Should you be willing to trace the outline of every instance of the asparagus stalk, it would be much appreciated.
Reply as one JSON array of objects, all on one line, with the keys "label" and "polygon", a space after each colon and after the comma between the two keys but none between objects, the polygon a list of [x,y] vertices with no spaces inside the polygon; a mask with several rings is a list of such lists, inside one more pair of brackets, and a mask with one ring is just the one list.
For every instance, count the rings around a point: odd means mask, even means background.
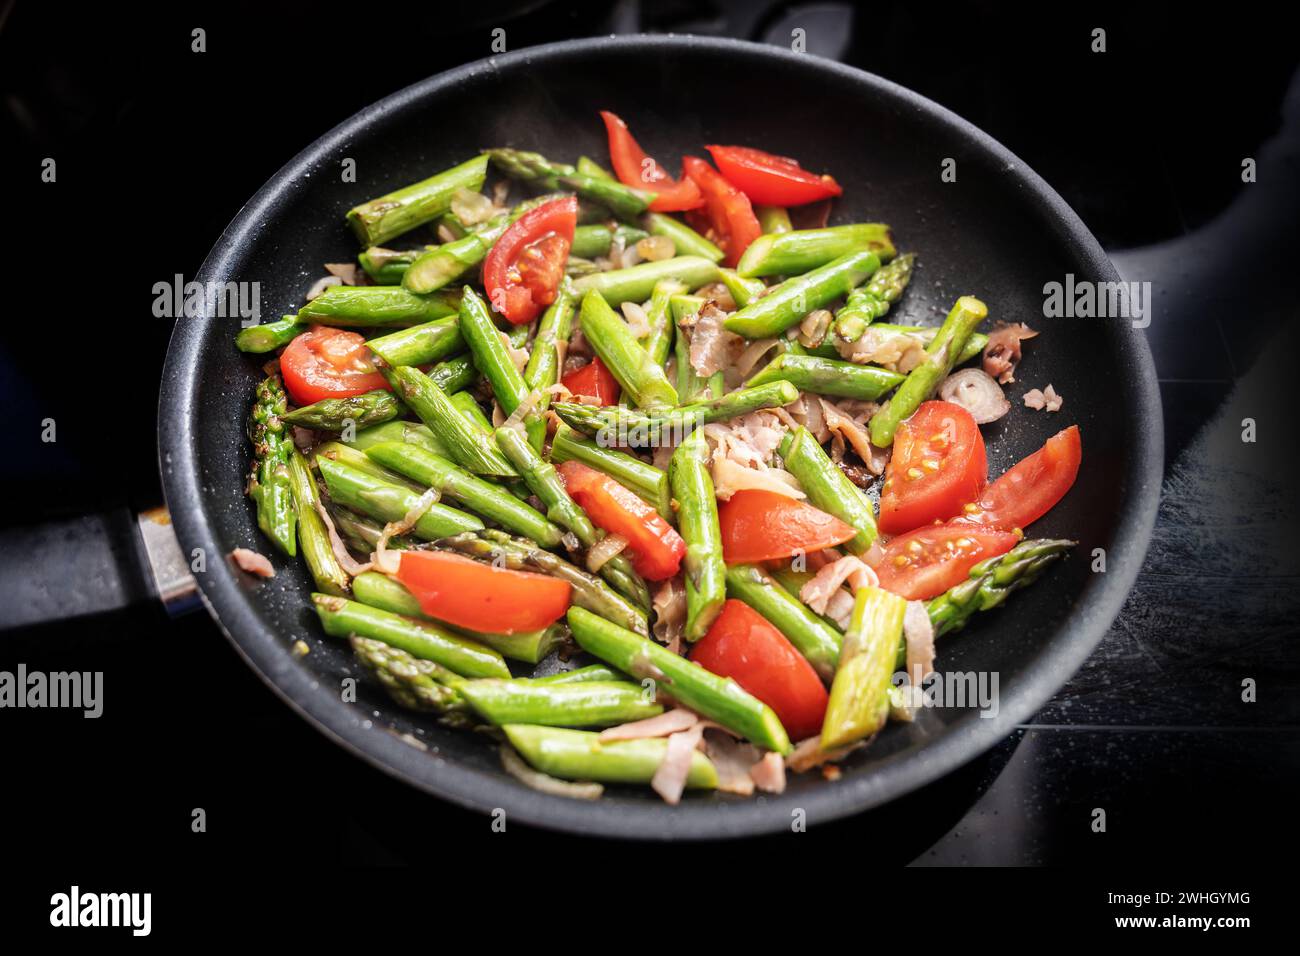
[{"label": "asparagus stalk", "polygon": [[493,321],[486,302],[468,285],[462,291],[460,314],[460,327],[476,365],[486,377],[503,412],[508,416],[527,399],[529,391],[522,374],[511,359],[501,333]]},{"label": "asparagus stalk", "polygon": [[[391,483],[336,461],[318,456],[316,460],[332,501],[357,512],[383,522],[400,522],[419,503],[420,495],[403,486]],[[417,520],[412,531],[420,539],[432,541],[467,531],[482,530],[482,522],[474,516],[435,502]]]},{"label": "asparagus stalk", "polygon": [[589,259],[608,254],[615,238],[619,238],[625,248],[632,245],[649,235],[644,229],[622,224],[615,225],[599,223],[577,226],[569,256]]},{"label": "asparagus stalk", "polygon": [[616,668],[638,678],[653,678],[664,693],[700,714],[747,738],[756,745],[786,755],[791,749],[789,739],[780,721],[770,707],[748,694],[733,680],[720,677],[648,639],[618,626],[580,607],[571,607],[567,616],[574,639],[585,650]]},{"label": "asparagus stalk", "polygon": [[575,605],[640,634],[649,634],[645,613],[600,579],[552,553],[541,549],[532,542],[513,538],[501,532],[488,530],[477,534],[461,534],[438,542],[439,547],[483,560],[503,562],[507,568],[545,573],[570,583]]},{"label": "asparagus stalk", "polygon": [[364,451],[340,441],[329,441],[316,446],[314,452],[315,460],[327,459],[363,473],[384,483],[401,487],[421,496],[428,487],[383,466],[368,456]]},{"label": "asparagus stalk", "polygon": [[845,397],[867,401],[873,401],[895,388],[906,379],[904,375],[881,368],[813,355],[800,355],[786,353],[778,355],[763,369],[751,377],[745,386],[753,387],[780,380],[788,381],[802,391],[818,394]]},{"label": "asparagus stalk", "polygon": [[379,641],[404,651],[419,659],[430,660],[463,677],[509,677],[510,673],[501,655],[492,649],[430,622],[416,620],[336,596],[314,593],[312,597],[317,614],[326,633],[333,637],[348,638],[354,635]]},{"label": "asparagus stalk", "polygon": [[680,283],[664,281],[656,284],[653,290],[647,314],[650,332],[638,341],[652,362],[661,367],[666,361],[674,340],[674,322],[671,310],[671,297],[685,290]]},{"label": "asparagus stalk", "polygon": [[280,320],[244,328],[236,335],[236,346],[242,352],[254,354],[262,354],[282,347],[298,335],[306,331],[308,327],[305,323],[300,322],[297,315],[286,315]]},{"label": "asparagus stalk", "polygon": [[458,316],[448,316],[367,340],[367,347],[391,366],[417,366],[432,363],[461,351],[466,347],[460,331]]},{"label": "asparagus stalk", "polygon": [[350,585],[350,578],[340,564],[331,544],[325,524],[317,510],[319,495],[315,480],[305,459],[296,447],[291,446],[288,470],[295,507],[298,517],[298,539],[300,548],[318,591],[334,595],[347,595]]},{"label": "asparagus stalk", "polygon": [[347,217],[363,246],[375,246],[436,218],[448,210],[457,190],[480,191],[485,180],[488,156],[481,155],[422,181],[395,191],[355,207],[348,212]]},{"label": "asparagus stalk", "polygon": [[638,684],[625,681],[583,681],[574,683],[544,684],[506,680],[478,680],[463,683],[456,689],[482,718],[493,724],[522,724],[558,727],[604,727],[651,717],[663,712],[662,706],[648,699]]},{"label": "asparagus stalk", "polygon": [[374,676],[399,706],[412,710],[439,714],[448,725],[466,727],[473,723],[468,705],[454,687],[444,682],[450,679],[455,682],[459,677],[432,661],[421,659],[381,641],[352,635],[349,642],[359,663]]},{"label": "asparagus stalk", "polygon": [[411,263],[402,276],[401,286],[415,293],[430,293],[450,284],[484,261],[493,245],[507,229],[512,217],[503,213],[492,218],[480,228],[471,230],[461,237],[440,245],[427,248]]},{"label": "asparagus stalk", "polygon": [[856,341],[870,324],[887,313],[892,304],[900,297],[910,281],[916,255],[909,253],[900,256],[882,267],[868,282],[848,294],[845,306],[836,313],[835,333],[846,341]]},{"label": "asparagus stalk", "polygon": [[[384,525],[370,518],[331,502],[328,509],[337,531],[347,545],[360,554],[370,554],[377,550],[378,544],[383,535]],[[404,550],[413,546],[416,542],[404,536],[389,537],[387,546],[389,550]]]},{"label": "asparagus stalk", "polygon": [[354,598],[360,603],[407,617],[430,621],[494,649],[507,657],[536,664],[562,642],[567,632],[558,622],[545,629],[527,632],[501,633],[478,632],[441,622],[424,613],[417,599],[399,582],[378,572],[368,571],[356,577],[352,584]]},{"label": "asparagus stalk", "polygon": [[587,156],[584,155],[579,157],[576,164],[576,170],[580,173],[596,178],[609,180],[613,180],[615,177],[601,165]]},{"label": "asparagus stalk", "polygon": [[738,307],[742,308],[764,293],[767,287],[761,279],[754,279],[742,277],[735,269],[721,268],[720,273],[720,278]]},{"label": "asparagus stalk", "polygon": [[585,681],[607,681],[626,680],[625,676],[614,670],[602,664],[595,664],[542,677],[526,679],[538,684],[562,684],[577,683]]},{"label": "asparagus stalk", "polygon": [[875,252],[860,251],[847,254],[807,273],[789,279],[774,288],[767,294],[728,316],[724,323],[727,329],[752,339],[778,336],[811,312],[842,296],[880,268],[880,260]]},{"label": "asparagus stalk", "polygon": [[487,151],[494,165],[504,174],[515,179],[533,183],[547,190],[570,189],[579,196],[605,206],[621,219],[632,221],[647,209],[656,194],[628,187],[617,181],[579,172],[572,165],[553,163],[538,153],[504,148]]},{"label": "asparagus stalk", "polygon": [[339,399],[326,399],[294,410],[286,414],[282,419],[285,424],[323,431],[341,432],[349,423],[357,429],[390,421],[404,412],[404,406],[391,392],[384,390],[375,390],[362,395]]},{"label": "asparagus stalk", "polygon": [[873,508],[870,502],[826,454],[822,447],[806,428],[801,427],[782,438],[780,452],[786,468],[797,478],[812,504],[818,508],[841,519],[855,529],[855,536],[843,545],[854,554],[861,555],[867,553],[877,536],[877,527]]},{"label": "asparagus stalk", "polygon": [[404,442],[416,445],[436,454],[447,457],[446,451],[425,425],[404,421],[395,421],[358,430],[352,440],[346,443],[356,450],[364,451],[377,444],[385,442]]},{"label": "asparagus stalk", "polygon": [[482,375],[467,354],[443,361],[431,368],[427,374],[428,379],[445,393],[449,395],[455,394],[479,381]]},{"label": "asparagus stalk", "polygon": [[533,412],[523,424],[528,431],[528,439],[539,452],[546,441],[546,411],[551,405],[551,386],[560,380],[560,342],[567,344],[573,329],[573,314],[576,304],[573,292],[573,283],[563,278],[552,302],[537,324],[537,333],[524,370],[524,382],[530,393],[537,392],[537,397],[533,404]]},{"label": "asparagus stalk", "polygon": [[359,263],[376,285],[401,285],[403,276],[412,263],[424,252],[437,246],[427,245],[419,249],[403,250],[395,250],[377,246],[362,251],[358,256]]},{"label": "asparagus stalk", "polygon": [[298,319],[301,323],[361,328],[408,327],[455,315],[458,309],[458,297],[445,292],[425,296],[417,295],[399,286],[340,286],[332,286],[299,310]]},{"label": "asparagus stalk", "polygon": [[592,291],[599,292],[610,306],[617,307],[627,301],[640,303],[650,298],[656,284],[662,281],[675,281],[692,290],[719,280],[720,274],[717,265],[709,259],[697,256],[678,256],[670,259],[645,262],[626,268],[601,272],[579,278],[574,281],[575,292],[583,296]]},{"label": "asparagus stalk", "polygon": [[726,584],[729,595],[751,607],[781,631],[808,661],[823,680],[829,682],[834,673],[840,653],[841,639],[838,632],[757,566],[740,564],[727,567]]},{"label": "asparagus stalk", "polygon": [[1060,539],[1025,539],[1003,555],[985,560],[971,568],[968,579],[929,601],[927,608],[936,637],[961,629],[975,612],[998,607],[1016,590],[1034,582],[1045,568],[1075,546],[1077,542]]},{"label": "asparagus stalk", "polygon": [[717,421],[723,421],[758,410],[787,405],[798,399],[798,389],[787,381],[777,381],[753,388],[744,388],[718,398],[673,408],[636,411],[616,406],[601,408],[570,403],[554,403],[553,410],[570,426],[596,438],[598,444],[639,446],[658,445],[668,438],[680,438],[696,428]]},{"label": "asparagus stalk", "polygon": [[673,494],[680,506],[678,517],[679,527],[687,548],[684,561],[687,616],[684,635],[688,641],[696,641],[704,636],[721,610],[726,599],[726,573],[715,491],[708,469],[709,449],[702,430],[695,430],[679,444],[672,456],[669,471]]},{"label": "asparagus stalk", "polygon": [[794,229],[788,212],[784,207],[763,205],[754,206],[754,211],[763,234],[775,234],[788,233]]},{"label": "asparagus stalk", "polygon": [[889,227],[879,223],[858,223],[848,225],[761,235],[749,245],[737,264],[737,273],[746,278],[764,276],[801,274],[849,254],[867,251],[876,253],[882,263],[894,258],[895,252]]},{"label": "asparagus stalk", "polygon": [[412,444],[389,442],[370,446],[365,453],[373,460],[428,487],[436,488],[440,494],[515,533],[530,538],[543,547],[559,547],[563,533],[561,529],[536,510],[499,486],[477,477],[446,458]]},{"label": "asparagus stalk", "polygon": [[665,236],[673,241],[676,255],[680,257],[698,257],[717,263],[723,259],[725,254],[718,246],[681,221],[665,214],[652,212],[646,214],[642,221],[648,231],[654,235]]},{"label": "asparagus stalk", "polygon": [[884,724],[889,714],[889,689],[902,631],[903,619],[907,602],[901,597],[876,587],[865,587],[858,590],[849,628],[845,634],[839,664],[832,683],[821,736],[821,748],[825,751],[836,749],[874,735]]},{"label": "asparagus stalk", "polygon": [[987,308],[983,302],[970,296],[963,296],[957,300],[932,342],[926,347],[926,358],[911,371],[892,397],[870,420],[869,429],[872,443],[879,447],[891,446],[898,425],[913,414],[919,405],[927,399],[950,372],[970,335],[987,315]]},{"label": "asparagus stalk", "polygon": [[296,515],[288,466],[293,446],[283,423],[287,405],[284,389],[277,377],[271,376],[262,381],[257,387],[248,427],[248,436],[253,446],[254,456],[248,491],[255,504],[259,528],[285,555],[296,556]]},{"label": "asparagus stalk", "polygon": [[454,461],[470,471],[481,475],[514,476],[514,472],[490,438],[472,425],[455,407],[446,393],[415,367],[401,366],[384,371],[394,390],[430,430],[447,450]]},{"label": "asparagus stalk", "polygon": [[671,492],[667,473],[620,449],[603,447],[562,423],[553,438],[550,452],[551,460],[556,464],[571,460],[577,460],[609,476],[630,489],[654,507],[667,520],[675,523],[676,517],[671,506]]},{"label": "asparagus stalk", "polygon": [[588,342],[625,391],[638,406],[647,407],[678,404],[678,393],[668,381],[661,364],[656,362],[637,342],[625,321],[613,311],[598,291],[589,291],[583,297],[579,318],[580,326]]},{"label": "asparagus stalk", "polygon": [[[502,728],[511,744],[532,767],[551,776],[570,780],[648,784],[665,758],[668,742],[666,737],[601,743],[597,732],[544,727],[534,725],[508,724]],[[718,783],[717,770],[703,753],[695,750],[685,786],[696,789],[715,789]]]}]

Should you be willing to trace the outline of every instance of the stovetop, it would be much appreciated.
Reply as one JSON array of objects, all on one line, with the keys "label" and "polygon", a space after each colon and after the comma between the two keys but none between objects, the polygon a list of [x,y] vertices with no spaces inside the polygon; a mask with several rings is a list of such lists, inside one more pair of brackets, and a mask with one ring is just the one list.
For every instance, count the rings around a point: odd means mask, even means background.
[{"label": "stovetop", "polygon": [[[1132,413],[1164,416],[1167,472],[1156,532],[1135,588],[1109,634],[1079,673],[1009,741],[946,779],[889,807],[808,834],[828,846],[848,833],[869,835],[890,862],[1016,864],[1223,858],[1270,838],[1300,766],[1300,677],[1295,646],[1300,587],[1291,435],[1279,401],[1297,345],[1293,281],[1300,158],[1300,89],[1291,34],[1263,21],[1215,17],[1215,74],[1250,77],[1250,88],[1187,77],[1184,52],[1204,44],[1203,21],[1164,6],[1065,13],[970,4],[938,14],[903,4],[681,3],[438,3],[389,36],[384,61],[275,69],[312,60],[298,52],[339,42],[341,22],[309,5],[225,6],[161,18],[111,45],[91,26],[64,32],[51,5],[18,5],[0,27],[0,73],[4,87],[5,182],[28,176],[46,154],[59,156],[58,209],[80,211],[70,223],[45,214],[50,200],[25,189],[15,221],[33,224],[13,268],[37,264],[47,281],[72,264],[96,305],[89,314],[67,297],[75,290],[46,281],[21,322],[10,313],[0,337],[0,401],[16,422],[58,421],[59,441],[52,446],[25,424],[0,460],[0,487],[10,502],[0,525],[159,499],[153,429],[158,373],[171,326],[147,317],[152,282],[195,273],[213,238],[277,166],[325,129],[376,99],[435,70],[484,56],[498,24],[511,48],[575,36],[640,30],[712,33],[786,44],[802,29],[809,53],[841,59],[922,92],[992,133],[1054,185],[1090,226],[1126,278],[1152,281],[1157,293],[1149,330],[1163,406]],[[201,804],[240,837],[206,843],[188,859],[233,859],[271,840],[306,859],[382,862],[413,857],[389,824],[409,811],[466,836],[489,832],[482,818],[424,797],[352,758],[310,729],[250,674],[205,615],[171,622],[147,608],[116,616],[87,635],[73,625],[6,637],[3,659],[51,669],[104,669],[115,696],[113,721],[78,721],[76,766],[51,757],[46,734],[16,735],[10,760],[47,767],[67,783],[112,776],[125,740],[142,778],[130,794],[104,796],[121,826],[86,837],[100,850],[138,846],[141,835],[169,854],[175,820]],[[172,681],[164,699],[193,696],[190,707],[155,710],[160,656],[201,679]],[[39,813],[76,813],[78,790],[54,786]],[[61,355],[61,345],[92,332],[95,354]],[[191,52],[191,28],[206,29],[207,52]],[[1257,181],[1242,183],[1242,159],[1257,160]],[[1106,28],[1107,52],[1091,52],[1095,27]],[[521,836],[542,846],[560,838],[532,831]],[[1093,829],[1096,808],[1107,810],[1107,831]],[[1255,420],[1256,441],[1242,441],[1245,419]]]}]

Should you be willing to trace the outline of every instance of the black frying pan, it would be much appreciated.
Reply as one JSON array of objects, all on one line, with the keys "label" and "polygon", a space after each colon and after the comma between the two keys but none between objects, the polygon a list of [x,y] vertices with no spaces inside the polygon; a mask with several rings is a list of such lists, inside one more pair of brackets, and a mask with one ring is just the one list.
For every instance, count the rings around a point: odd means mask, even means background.
[{"label": "black frying pan", "polygon": [[[646,790],[617,789],[595,804],[542,795],[506,776],[486,739],[438,727],[402,712],[365,679],[357,704],[340,701],[341,679],[360,674],[346,649],[322,636],[309,605],[310,578],[298,563],[281,561],[274,581],[256,583],[221,560],[210,560],[199,582],[208,606],[238,650],[271,687],[319,729],[377,766],[437,796],[480,810],[504,808],[512,818],[547,827],[610,836],[665,838],[738,836],[787,829],[797,807],[813,825],[889,801],[947,773],[988,748],[1034,712],[1088,656],[1118,611],[1139,567],[1155,515],[1162,454],[1160,407],[1150,355],[1140,333],[1121,319],[1043,319],[1043,283],[1065,279],[1113,281],[1119,277],[1091,234],[1055,192],[998,143],[934,103],[871,75],[806,55],[740,42],[679,36],[584,40],[522,50],[438,75],[389,97],[329,132],[289,162],[254,196],[216,243],[197,280],[260,282],[263,315],[293,310],[325,261],[351,261],[357,251],[342,214],[356,203],[461,161],[482,147],[512,144],[572,161],[578,154],[606,155],[598,108],[626,116],[648,151],[674,168],[679,153],[713,142],[751,144],[833,172],[845,190],[832,221],[889,221],[903,249],[919,251],[921,267],[896,316],[935,323],[959,293],[979,295],[997,318],[1028,321],[1045,333],[1032,343],[1012,400],[1031,385],[1053,384],[1066,400],[1059,416],[1019,409],[986,430],[991,470],[998,473],[1069,422],[1082,426],[1085,464],[1069,497],[1033,528],[1035,535],[1079,538],[1077,553],[1000,609],[940,643],[940,670],[998,672],[1000,714],[985,720],[970,709],[927,709],[914,724],[892,726],[845,764],[839,781],[795,775],[784,795],[757,800],[693,794],[673,809]],[[237,353],[232,342],[238,319],[179,319],[166,362],[160,405],[160,459],[166,497],[183,550],[223,556],[238,545],[268,551],[243,491],[249,451],[243,427],[262,361]],[[340,162],[355,159],[359,182],[341,183]],[[956,159],[957,182],[941,182],[941,163]],[[1106,549],[1106,573],[1091,572],[1094,548]],[[289,652],[299,638],[312,648],[302,659]],[[400,739],[402,732],[420,736],[428,751]]]}]

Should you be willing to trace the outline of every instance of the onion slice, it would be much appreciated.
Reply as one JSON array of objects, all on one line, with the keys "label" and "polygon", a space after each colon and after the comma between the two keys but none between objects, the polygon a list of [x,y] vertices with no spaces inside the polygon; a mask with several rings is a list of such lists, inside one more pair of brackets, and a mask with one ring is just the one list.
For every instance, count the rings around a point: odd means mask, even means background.
[{"label": "onion slice", "polygon": [[1010,409],[1010,404],[997,382],[983,370],[974,368],[965,368],[950,375],[940,384],[939,395],[942,400],[956,404],[970,412],[977,424],[987,424],[1005,416]]},{"label": "onion slice", "polygon": [[617,534],[609,534],[589,549],[586,562],[588,570],[593,574],[597,574],[606,563],[624,550],[628,545],[627,539]]}]

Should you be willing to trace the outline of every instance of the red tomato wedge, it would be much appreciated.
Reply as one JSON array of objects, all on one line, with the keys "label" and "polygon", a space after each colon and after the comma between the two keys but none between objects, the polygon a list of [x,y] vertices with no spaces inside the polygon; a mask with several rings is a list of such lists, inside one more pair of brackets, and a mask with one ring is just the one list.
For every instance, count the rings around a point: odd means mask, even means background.
[{"label": "red tomato wedge", "polygon": [[882,533],[895,535],[961,514],[965,504],[977,498],[987,482],[987,458],[984,442],[978,426],[967,410],[955,404],[941,401],[927,401],[898,428],[880,499],[879,529]]},{"label": "red tomato wedge", "polygon": [[484,262],[483,280],[492,308],[515,325],[529,323],[554,300],[573,240],[577,214],[577,197],[569,196],[550,201],[527,212],[506,229],[489,252]]},{"label": "red tomato wedge", "polygon": [[495,567],[460,555],[430,551],[407,551],[402,553],[397,578],[418,600],[423,611],[430,616],[456,626],[489,633],[514,633],[544,629],[564,615],[570,604],[571,587],[568,582],[540,574]]},{"label": "red tomato wedge", "polygon": [[975,505],[959,518],[959,522],[1004,530],[1022,529],[1045,514],[1069,491],[1075,481],[1081,462],[1081,436],[1077,426],[1070,426],[1047,440],[1043,447],[1020,461],[989,486],[975,501]]},{"label": "red tomato wedge", "polygon": [[557,466],[570,495],[587,513],[593,523],[611,534],[618,534],[629,542],[626,551],[636,571],[648,580],[657,581],[671,577],[677,573],[686,550],[684,539],[653,508],[633,492],[613,479],[577,461],[567,461]]},{"label": "red tomato wedge", "polygon": [[800,553],[809,554],[843,543],[854,536],[855,530],[845,522],[804,502],[768,490],[746,489],[737,492],[719,507],[719,520],[726,563],[747,563],[784,558]]},{"label": "red tomato wedge", "polygon": [[306,405],[326,399],[346,398],[389,387],[382,375],[375,370],[363,337],[356,333],[325,326],[313,326],[309,331],[294,338],[280,356],[281,372],[287,392],[295,405]]},{"label": "red tomato wedge", "polygon": [[683,157],[683,170],[698,186],[704,198],[703,210],[709,225],[709,230],[726,254],[726,264],[734,266],[750,243],[760,235],[762,231],[748,197],[724,178],[705,161],[696,157]]},{"label": "red tomato wedge", "polygon": [[598,404],[604,406],[617,404],[621,391],[618,381],[597,356],[590,363],[563,376],[560,382],[575,396],[585,396],[595,399]]},{"label": "red tomato wedge", "polygon": [[739,600],[729,599],[707,633],[690,651],[691,660],[715,674],[734,679],[743,689],[772,708],[780,719],[791,739],[797,742],[820,733],[828,698],[827,691],[812,667],[777,628]]},{"label": "red tomato wedge", "polygon": [[951,522],[943,525],[931,525],[892,539],[884,549],[884,556],[875,569],[880,579],[880,586],[909,600],[925,600],[938,596],[951,587],[965,580],[971,568],[980,561],[1008,552],[1021,538],[1012,533]]},{"label": "red tomato wedge", "polygon": [[631,187],[656,192],[656,198],[650,205],[650,210],[658,212],[680,211],[697,208],[703,204],[703,198],[696,183],[684,176],[679,180],[674,180],[654,159],[647,156],[630,132],[625,122],[611,111],[600,111],[608,135],[611,160],[615,173],[623,184]]},{"label": "red tomato wedge", "polygon": [[842,187],[829,175],[819,176],[802,169],[796,160],[771,154],[749,147],[708,145],[707,149],[724,177],[749,197],[754,203],[784,207],[802,205],[842,194]]}]

